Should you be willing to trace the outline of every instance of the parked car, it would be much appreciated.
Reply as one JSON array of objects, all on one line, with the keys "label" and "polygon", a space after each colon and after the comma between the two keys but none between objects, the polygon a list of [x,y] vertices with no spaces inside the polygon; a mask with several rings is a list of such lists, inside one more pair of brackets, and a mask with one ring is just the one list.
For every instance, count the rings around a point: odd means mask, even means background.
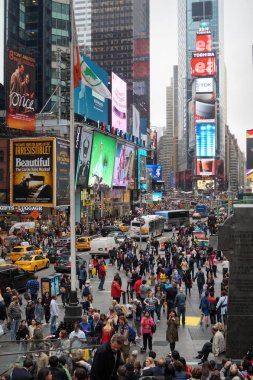
[{"label": "parked car", "polygon": [[[54,267],[55,271],[61,273],[70,273],[71,271],[71,256],[62,256],[55,262]],[[82,257],[78,256],[76,256],[76,271],[78,275],[80,268],[80,267],[84,265],[86,268],[86,262]]]},{"label": "parked car", "polygon": [[78,237],[76,241],[76,249],[77,251],[90,250],[91,244],[91,240],[93,239],[89,236],[80,236],[82,237]]},{"label": "parked car", "polygon": [[70,249],[70,238],[63,238],[56,240],[54,243],[54,247],[65,247]]},{"label": "parked car", "polygon": [[50,263],[48,258],[46,258],[40,255],[35,255],[29,256],[31,255],[27,255],[23,257],[16,261],[14,265],[28,271],[32,271],[35,272],[41,269],[48,268],[49,268]]},{"label": "parked car", "polygon": [[52,247],[54,248],[49,248],[49,249],[46,254],[46,258],[48,258],[50,262],[50,263],[54,263],[63,255],[70,255],[70,249],[66,247],[62,247],[58,248],[56,247]]},{"label": "parked car", "polygon": [[34,274],[31,272],[25,271],[24,269],[11,265],[7,265],[9,266],[4,266],[0,267],[0,289],[3,295],[4,291],[5,293],[6,287],[9,287],[18,291],[21,291],[26,289],[26,285],[27,281],[34,278]]},{"label": "parked car", "polygon": [[106,237],[110,232],[115,231],[120,231],[120,228],[118,226],[112,225],[114,226],[103,226],[101,230],[101,233],[102,237]]},{"label": "parked car", "polygon": [[22,245],[14,247],[13,248],[10,256],[10,260],[14,263],[16,261],[20,258],[25,256],[29,253],[31,254],[40,255],[42,254],[42,250],[41,249],[34,246],[27,244],[29,245]]},{"label": "parked car", "polygon": [[110,232],[107,236],[108,237],[114,237],[114,238],[116,242],[117,243],[121,244],[125,242],[128,238],[126,234],[124,232],[120,231],[114,231]]}]

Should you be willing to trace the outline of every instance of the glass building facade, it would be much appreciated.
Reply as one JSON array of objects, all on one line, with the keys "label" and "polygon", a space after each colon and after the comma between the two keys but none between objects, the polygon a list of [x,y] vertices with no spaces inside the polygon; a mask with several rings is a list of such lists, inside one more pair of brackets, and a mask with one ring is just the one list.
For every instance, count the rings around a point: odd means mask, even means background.
[{"label": "glass building facade", "polygon": [[[195,157],[195,130],[193,113],[194,111],[191,103],[192,97],[192,89],[191,62],[192,54],[196,49],[196,35],[202,22],[206,23],[212,35],[212,50],[216,52],[217,64],[216,87],[216,159],[225,159],[225,134],[226,112],[226,98],[225,75],[224,58],[223,29],[224,25],[223,18],[223,0],[202,1],[200,0],[178,0],[178,52],[179,56],[178,63],[178,74],[179,86],[178,90],[179,94],[178,101],[179,112],[178,141],[178,172],[190,170],[194,167]],[[194,8],[198,11],[203,9],[203,13],[200,13],[197,18],[193,11]],[[211,14],[204,10],[210,10],[210,2],[212,11]]]}]

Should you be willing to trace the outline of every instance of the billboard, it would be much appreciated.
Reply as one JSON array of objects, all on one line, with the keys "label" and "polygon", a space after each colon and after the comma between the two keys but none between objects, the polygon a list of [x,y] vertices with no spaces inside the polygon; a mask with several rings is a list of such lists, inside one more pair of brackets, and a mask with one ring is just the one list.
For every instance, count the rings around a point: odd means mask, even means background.
[{"label": "billboard", "polygon": [[215,155],[215,124],[213,123],[197,123],[196,126],[196,156],[199,157],[214,157]]},{"label": "billboard", "polygon": [[162,201],[162,192],[156,192],[152,193],[152,200],[155,202]]},{"label": "billboard", "polygon": [[214,91],[214,79],[210,77],[206,78],[204,77],[202,78],[197,78],[195,79],[196,93],[198,94],[209,93],[213,93]]},{"label": "billboard", "polygon": [[69,206],[70,202],[70,148],[69,141],[62,140],[60,139],[56,139],[56,206]]},{"label": "billboard", "polygon": [[6,103],[7,111],[7,124],[9,128],[31,131],[35,131],[35,60],[31,55],[23,53],[17,50],[8,49],[8,54],[5,73],[6,73],[7,95]]},{"label": "billboard", "polygon": [[199,176],[208,176],[215,175],[215,160],[213,159],[197,159],[197,167],[196,174]]},{"label": "billboard", "polygon": [[90,159],[92,147],[93,134],[86,132],[83,127],[80,134],[80,142],[79,149],[77,153],[77,159],[76,180],[76,185],[83,186],[81,187],[86,187],[88,182],[89,173],[90,165]]},{"label": "billboard", "polygon": [[[146,183],[147,179],[146,166],[146,160],[147,154],[146,150],[142,149],[138,149],[138,189],[145,190],[147,189],[147,185]],[[143,183],[141,182],[142,180],[143,182]]]},{"label": "billboard", "polygon": [[74,109],[75,113],[82,115],[88,118],[97,122],[104,122],[108,125],[108,99],[107,99],[109,90],[106,91],[108,83],[108,73],[103,69],[87,57],[81,53],[81,63],[82,79],[74,90]]},{"label": "billboard", "polygon": [[149,60],[145,61],[137,61],[133,63],[133,80],[136,80],[149,79],[150,69],[150,65]]},{"label": "billboard", "polygon": [[195,120],[214,120],[215,118],[215,104],[211,104],[198,101],[196,101],[195,104]]},{"label": "billboard", "polygon": [[202,190],[209,190],[214,189],[214,180],[197,180],[197,189]]},{"label": "billboard", "polygon": [[134,147],[128,145],[124,145],[119,143],[117,145],[115,160],[114,171],[113,182],[113,186],[118,187],[126,187],[126,186],[130,187],[134,186],[135,175],[134,170]]},{"label": "billboard", "polygon": [[112,180],[113,176],[116,145],[116,140],[109,137],[103,134],[98,133],[94,133],[92,151],[91,158],[89,175],[88,186],[93,187],[94,191],[99,191],[104,188],[110,188],[112,184]]},{"label": "billboard", "polygon": [[134,42],[134,57],[149,57],[150,53],[150,44],[149,39],[135,39]]},{"label": "billboard", "polygon": [[224,179],[224,160],[216,160],[216,175],[218,179]]},{"label": "billboard", "polygon": [[197,34],[196,37],[196,51],[199,52],[211,52],[212,50],[212,37],[211,33],[206,33],[208,34]]},{"label": "billboard", "polygon": [[246,138],[247,156],[247,163],[246,168],[249,169],[253,169],[253,130],[247,130],[246,133],[247,138]]},{"label": "billboard", "polygon": [[5,13],[4,9],[5,7],[5,3],[4,1],[0,1],[0,58],[1,62],[0,69],[0,84],[4,84],[4,53],[5,43],[4,38],[5,32],[4,34],[5,18]]},{"label": "billboard", "polygon": [[117,128],[125,132],[127,132],[127,83],[124,81],[114,73],[112,73],[112,105],[111,103],[112,109],[111,114],[112,119],[111,121],[112,127]]},{"label": "billboard", "polygon": [[216,57],[214,56],[209,56],[211,57],[205,56],[199,57],[193,57],[191,61],[191,73],[193,77],[211,76],[216,75]]},{"label": "billboard", "polygon": [[140,137],[140,113],[135,106],[134,104],[132,107],[133,127],[133,129],[132,134],[136,137]]},{"label": "billboard", "polygon": [[153,180],[157,181],[161,181],[162,179],[162,166],[160,165],[146,165],[147,173],[148,176]]},{"label": "billboard", "polygon": [[55,175],[54,171],[55,165],[55,139],[51,138],[42,138],[38,139],[34,138],[28,139],[14,139],[11,141],[10,158],[10,201],[12,206],[27,206],[40,205],[50,207],[54,207],[55,203],[54,192],[55,194]]}]

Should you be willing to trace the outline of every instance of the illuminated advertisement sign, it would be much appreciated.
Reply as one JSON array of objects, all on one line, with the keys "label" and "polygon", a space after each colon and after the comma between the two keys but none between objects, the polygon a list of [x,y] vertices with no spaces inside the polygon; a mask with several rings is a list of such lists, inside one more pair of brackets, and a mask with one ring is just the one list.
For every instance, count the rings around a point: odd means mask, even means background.
[{"label": "illuminated advertisement sign", "polygon": [[69,142],[61,139],[56,139],[56,206],[69,206],[70,202],[70,149]]},{"label": "illuminated advertisement sign", "polygon": [[212,50],[212,37],[211,33],[207,33],[209,34],[197,34],[196,37],[196,51],[199,52],[211,52]]},{"label": "illuminated advertisement sign", "polygon": [[216,175],[218,179],[224,179],[224,161],[222,160],[216,160]]},{"label": "illuminated advertisement sign", "polygon": [[7,83],[7,124],[9,128],[31,131],[35,131],[35,64],[35,60],[31,55],[22,53],[20,51],[9,49],[8,54],[7,66],[5,71],[7,77],[5,82]]},{"label": "illuminated advertisement sign", "polygon": [[198,101],[196,101],[195,104],[195,120],[214,120],[215,118],[215,104],[211,104]]},{"label": "illuminated advertisement sign", "polygon": [[197,188],[200,190],[209,190],[214,189],[214,180],[197,180]]},{"label": "illuminated advertisement sign", "polygon": [[148,56],[149,58],[150,52],[149,39],[135,39],[134,42],[134,57],[139,57],[139,56],[143,57]]},{"label": "illuminated advertisement sign", "polygon": [[253,169],[253,130],[247,130],[246,132],[247,140],[246,138],[247,154],[247,163],[246,168],[249,169]]},{"label": "illuminated advertisement sign", "polygon": [[116,74],[112,73],[112,114],[111,112],[112,117],[111,124],[112,122],[112,127],[117,128],[125,132],[127,132],[127,86],[126,82],[119,78]]},{"label": "illuminated advertisement sign", "polygon": [[196,78],[195,82],[196,88],[196,92],[197,94],[208,93],[213,93],[214,91],[214,79],[210,77],[211,78]]},{"label": "illuminated advertisement sign", "polygon": [[112,180],[113,176],[116,145],[116,140],[109,137],[105,135],[98,133],[94,133],[92,150],[90,168],[88,186],[93,187],[94,191],[98,191],[104,188],[110,188],[112,184]]},{"label": "illuminated advertisement sign", "polygon": [[13,139],[11,142],[11,150],[10,155],[11,159],[10,168],[10,195],[11,205],[16,206],[25,206],[40,205],[50,207],[54,207],[55,181],[55,175],[54,171],[55,165],[55,142],[53,138],[46,138],[32,139]]},{"label": "illuminated advertisement sign", "polygon": [[93,135],[92,134],[87,132],[82,128],[80,132],[80,139],[79,148],[77,152],[76,151],[77,157],[76,182],[76,185],[86,187],[87,185],[89,175],[90,161],[91,152]]},{"label": "illuminated advertisement sign", "polygon": [[[208,76],[216,75],[216,57],[214,56],[204,56],[200,57],[193,57],[191,61],[191,73],[193,77],[197,77]],[[199,53],[202,54],[209,54],[207,53]]]},{"label": "illuminated advertisement sign", "polygon": [[197,159],[197,175],[204,176],[216,175],[215,174],[215,160],[213,159]]},{"label": "illuminated advertisement sign", "polygon": [[196,156],[199,157],[214,157],[215,155],[215,124],[213,123],[197,123],[196,126]]},{"label": "illuminated advertisement sign", "polygon": [[74,109],[75,113],[79,114],[97,122],[104,122],[108,125],[108,97],[110,96],[109,91],[107,88],[108,82],[108,73],[103,69],[87,57],[81,53],[81,65],[82,79],[74,90]]},{"label": "illuminated advertisement sign", "polygon": [[5,2],[4,1],[0,1],[0,58],[1,62],[0,69],[0,83],[3,84],[4,84],[4,45],[4,32],[5,18],[5,14],[4,10],[5,6]]},{"label": "illuminated advertisement sign", "polygon": [[153,180],[159,181],[162,180],[162,166],[160,165],[147,165],[146,167],[147,171],[147,175]]},{"label": "illuminated advertisement sign", "polygon": [[146,160],[147,154],[146,150],[140,149],[138,149],[138,189],[145,190],[147,189],[146,178],[147,180],[146,169]]},{"label": "illuminated advertisement sign", "polygon": [[118,187],[134,187],[134,182],[135,178],[134,171],[134,158],[135,160],[134,151],[134,147],[128,145],[124,145],[119,143],[117,145],[115,160],[114,171],[113,182],[113,186]]},{"label": "illuminated advertisement sign", "polygon": [[160,192],[156,192],[152,193],[152,200],[156,202],[158,201],[162,201],[162,193]]},{"label": "illuminated advertisement sign", "polygon": [[150,66],[149,61],[142,61],[138,62],[138,61],[133,63],[133,80],[149,79],[150,70]]}]

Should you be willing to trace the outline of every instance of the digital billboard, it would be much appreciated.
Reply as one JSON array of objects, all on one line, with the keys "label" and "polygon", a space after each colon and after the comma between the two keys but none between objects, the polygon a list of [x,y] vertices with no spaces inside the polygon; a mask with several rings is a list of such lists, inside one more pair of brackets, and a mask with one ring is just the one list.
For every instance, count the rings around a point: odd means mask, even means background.
[{"label": "digital billboard", "polygon": [[135,39],[134,42],[134,56],[137,57],[141,56],[142,57],[149,57],[150,53],[150,50],[149,39]]},{"label": "digital billboard", "polygon": [[146,183],[147,179],[146,170],[146,160],[147,154],[146,150],[142,149],[138,149],[138,189],[145,190],[147,189],[147,185]]},{"label": "digital billboard", "polygon": [[7,97],[6,101],[7,107],[7,124],[9,128],[31,131],[35,131],[35,102],[36,98],[35,89],[35,60],[31,55],[23,53],[17,50],[8,49],[8,55],[5,73],[6,73],[6,78],[5,82],[7,86],[7,92],[6,90]]},{"label": "digital billboard", "polygon": [[212,37],[211,33],[203,34],[198,34],[197,32],[196,37],[196,51],[199,52],[211,52],[212,50]]},{"label": "digital billboard", "polygon": [[216,175],[218,179],[224,179],[224,160],[216,160]]},{"label": "digital billboard", "polygon": [[208,176],[215,175],[215,160],[213,159],[197,159],[197,167],[196,174],[200,176]]},{"label": "digital billboard", "polygon": [[149,60],[145,61],[137,61],[133,63],[133,80],[149,79],[150,70],[150,67]]},{"label": "digital billboard", "polygon": [[5,3],[4,1],[0,1],[0,58],[1,62],[0,69],[0,83],[3,84],[4,84],[4,48],[5,46],[4,37],[5,15],[4,7]]},{"label": "digital billboard", "polygon": [[214,189],[214,180],[197,180],[197,188],[200,190],[209,190]]},{"label": "digital billboard", "polygon": [[112,120],[111,121],[112,127],[117,128],[125,132],[127,132],[127,83],[124,81],[114,73],[112,73],[112,100],[111,107],[112,105],[111,116]]},{"label": "digital billboard", "polygon": [[90,168],[88,186],[93,187],[94,191],[98,191],[104,188],[110,188],[112,184],[112,180],[113,176],[116,145],[116,140],[109,137],[103,134],[98,133],[94,133],[92,150]]},{"label": "digital billboard", "polygon": [[213,123],[197,123],[196,126],[196,156],[199,157],[214,157],[215,155],[215,124]]},{"label": "digital billboard", "polygon": [[124,187],[128,186],[133,185],[134,181],[134,175],[133,171],[134,167],[134,147],[128,145],[124,145],[119,143],[117,145],[115,160],[114,171],[113,182],[113,186],[118,187]]},{"label": "digital billboard", "polygon": [[193,77],[199,77],[203,76],[216,75],[216,58],[215,56],[207,57],[203,56],[205,57],[193,57],[191,61],[191,73]]},{"label": "digital billboard", "polygon": [[153,180],[160,181],[162,180],[162,166],[160,165],[147,165],[146,167],[147,171],[147,175]]},{"label": "digital billboard", "polygon": [[60,139],[56,139],[56,206],[69,206],[70,202],[70,148],[69,141],[62,140]]},{"label": "digital billboard", "polygon": [[156,202],[161,201],[162,201],[162,193],[160,192],[156,192],[152,193],[152,200]]},{"label": "digital billboard", "polygon": [[52,138],[42,138],[38,139],[32,138],[30,139],[15,139],[11,140],[10,161],[10,197],[11,205],[16,206],[26,206],[41,205],[49,207],[54,207],[55,203],[54,197],[55,191],[55,174],[54,170],[55,166],[55,140]]},{"label": "digital billboard", "polygon": [[83,186],[81,187],[86,187],[88,182],[90,165],[90,159],[92,147],[92,143],[93,135],[90,133],[86,132],[84,128],[82,128],[80,135],[80,142],[79,149],[77,153],[77,159],[76,180],[76,185]]},{"label": "digital billboard", "polygon": [[109,90],[107,89],[108,81],[108,73],[103,69],[87,57],[81,53],[81,67],[82,79],[74,90],[74,110],[76,114],[82,115],[88,118],[97,122],[104,122],[108,125],[108,104]]},{"label": "digital billboard", "polygon": [[214,91],[214,79],[210,77],[206,78],[204,77],[202,78],[197,78],[195,79],[196,91],[197,94],[209,93],[213,93]]},{"label": "digital billboard", "polygon": [[246,132],[247,140],[246,138],[247,154],[247,163],[246,168],[249,169],[253,169],[253,130],[247,130]]},{"label": "digital billboard", "polygon": [[195,120],[214,120],[215,118],[215,104],[211,104],[198,101],[196,101],[195,104]]},{"label": "digital billboard", "polygon": [[140,138],[140,113],[137,109],[135,105],[133,105],[132,108],[132,115],[133,121],[132,119],[133,125],[132,134],[136,137]]}]

